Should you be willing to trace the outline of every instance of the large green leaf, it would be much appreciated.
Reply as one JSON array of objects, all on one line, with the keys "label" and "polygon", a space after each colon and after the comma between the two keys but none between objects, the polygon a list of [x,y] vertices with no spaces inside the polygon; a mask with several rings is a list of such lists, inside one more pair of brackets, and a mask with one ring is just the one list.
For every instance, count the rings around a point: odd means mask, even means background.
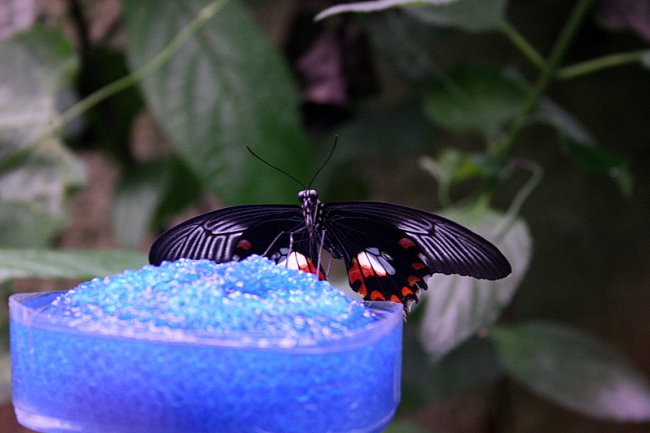
[{"label": "large green leaf", "polygon": [[41,246],[47,244],[63,225],[67,211],[67,199],[70,191],[84,184],[84,170],[79,161],[63,146],[59,131],[50,131],[50,126],[57,116],[56,100],[59,93],[69,84],[77,66],[73,49],[60,32],[41,28],[35,28],[0,43],[0,243],[4,246]]},{"label": "large green leaf", "polygon": [[82,280],[119,273],[127,269],[139,268],[147,263],[145,254],[133,251],[118,250],[108,251],[86,250],[55,251],[49,250],[16,249],[0,249],[0,283],[19,278],[64,278]]},{"label": "large green leaf", "polygon": [[392,8],[401,7],[419,19],[431,24],[448,27],[456,27],[470,31],[483,31],[496,29],[500,27],[504,20],[504,16],[507,0],[379,0],[373,1],[355,2],[337,5],[328,8],[317,15],[315,20],[321,20],[333,15],[350,12],[367,13],[383,11]]},{"label": "large green leaf", "polygon": [[159,220],[171,212],[176,213],[190,202],[198,197],[200,188],[196,180],[176,157],[163,157],[139,165],[126,172],[116,189],[111,210],[111,214],[114,234],[119,246],[123,248],[138,248],[144,238],[149,232],[152,226],[157,227]]},{"label": "large green leaf", "polygon": [[644,50],[641,55],[641,63],[645,68],[650,69],[650,50]]},{"label": "large green leaf", "polygon": [[320,12],[314,19],[317,21],[322,20],[331,16],[343,13],[355,12],[356,13],[367,13],[378,12],[398,7],[420,7],[426,4],[443,4],[456,1],[456,0],[377,0],[372,1],[354,2],[336,5],[330,7]]},{"label": "large green leaf", "polygon": [[[441,40],[439,36],[441,30],[426,24],[406,14],[393,12],[372,15],[363,19],[363,26],[369,38],[376,56],[387,65],[381,67],[390,67],[410,82],[429,82],[432,76],[436,76],[439,72],[439,44]],[[417,117],[424,117],[420,113]]]},{"label": "large green leaf", "polygon": [[495,243],[512,265],[512,274],[504,279],[496,281],[474,279],[469,277],[442,275],[435,275],[430,278],[425,296],[426,304],[421,329],[421,338],[423,346],[433,360],[437,360],[475,334],[478,329],[492,324],[510,301],[527,270],[532,251],[532,241],[526,223],[520,219],[511,222],[504,233],[498,233],[507,217],[495,211],[480,207],[473,209],[454,209],[446,210],[443,215],[475,231]]},{"label": "large green leaf", "polygon": [[532,322],[515,326],[499,326],[492,329],[489,335],[497,347],[502,365],[509,374],[536,393],[570,409],[598,418],[613,419],[619,421],[650,421],[650,385],[647,378],[626,359],[610,346],[581,331],[557,324],[545,322]]},{"label": "large green leaf", "polygon": [[499,69],[485,66],[461,66],[446,75],[429,89],[424,98],[424,106],[425,112],[433,122],[441,126],[457,132],[474,132],[479,133],[489,139],[495,139],[511,121],[522,111],[527,95],[527,86],[522,80]]},{"label": "large green leaf", "polygon": [[599,146],[591,135],[582,124],[564,109],[549,99],[543,99],[534,116],[535,121],[544,123],[555,128],[559,136],[565,152],[578,164],[586,170],[594,174],[610,178],[616,183],[623,194],[630,197],[633,186],[633,180],[629,168],[629,161],[616,153]]},{"label": "large green leaf", "polygon": [[491,177],[496,178],[500,169],[499,165],[482,153],[468,153],[460,151],[454,147],[442,150],[436,159],[426,156],[420,158],[419,165],[436,179],[438,187],[438,198],[443,205],[451,203],[451,188],[457,184],[474,179],[486,179]]},{"label": "large green leaf", "polygon": [[[199,31],[189,37],[171,59],[142,82],[144,94],[158,121],[180,156],[203,183],[227,203],[295,200],[296,185],[285,176],[265,168],[246,151],[246,145],[252,146],[260,155],[300,179],[307,179],[312,173],[309,144],[302,130],[298,110],[298,96],[290,75],[276,48],[252,20],[248,12],[240,2],[232,0]],[[155,2],[124,0],[129,42],[128,46],[130,63],[135,68],[140,68],[157,55],[192,19],[208,2],[204,0],[161,0]]]},{"label": "large green leaf", "polygon": [[37,27],[29,31],[15,35],[13,38],[0,42],[0,107],[0,157],[4,158],[21,149],[37,142],[49,128],[51,122],[57,114],[55,97],[70,81],[77,69],[77,63],[72,46],[64,37],[62,33],[56,30]]},{"label": "large green leaf", "polygon": [[410,14],[425,22],[435,25],[446,27],[454,27],[473,32],[480,32],[499,29],[505,20],[505,9],[509,0],[460,0],[456,1],[450,1],[437,5],[433,5],[420,8],[411,8],[407,9]]}]

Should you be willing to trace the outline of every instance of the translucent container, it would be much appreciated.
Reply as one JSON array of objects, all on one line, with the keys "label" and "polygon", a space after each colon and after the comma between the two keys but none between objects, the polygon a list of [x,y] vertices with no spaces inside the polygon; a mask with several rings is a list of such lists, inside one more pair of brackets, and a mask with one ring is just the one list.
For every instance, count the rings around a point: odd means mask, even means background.
[{"label": "translucent container", "polygon": [[110,335],[76,329],[63,317],[53,317],[41,313],[61,292],[46,292],[34,294],[14,294],[9,299],[10,312],[13,402],[18,420],[22,425],[41,432],[144,433],[308,433],[381,432],[392,419],[400,398],[401,349],[403,313],[401,304],[386,302],[366,303],[379,319],[341,338],[326,340],[315,346],[282,348],[282,341],[260,335],[233,333],[218,338],[207,335],[189,335],[187,341],[169,340],[158,334]]}]

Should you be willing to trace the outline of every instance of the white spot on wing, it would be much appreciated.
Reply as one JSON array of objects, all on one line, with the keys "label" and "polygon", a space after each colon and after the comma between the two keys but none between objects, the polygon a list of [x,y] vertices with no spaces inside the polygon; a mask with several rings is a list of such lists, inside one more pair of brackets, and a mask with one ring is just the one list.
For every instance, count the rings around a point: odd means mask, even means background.
[{"label": "white spot on wing", "polygon": [[362,268],[371,269],[377,276],[394,275],[396,271],[391,265],[389,261],[389,257],[382,253],[376,247],[370,247],[358,254],[357,259],[359,264]]},{"label": "white spot on wing", "polygon": [[289,269],[302,270],[308,268],[308,261],[305,255],[296,252],[291,252],[286,258],[277,264],[288,267]]}]

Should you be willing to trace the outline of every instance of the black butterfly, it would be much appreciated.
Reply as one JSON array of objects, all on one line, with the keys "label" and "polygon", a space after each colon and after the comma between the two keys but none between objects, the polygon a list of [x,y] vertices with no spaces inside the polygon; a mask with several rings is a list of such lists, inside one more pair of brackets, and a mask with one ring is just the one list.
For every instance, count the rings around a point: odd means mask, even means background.
[{"label": "black butterfly", "polygon": [[297,194],[302,205],[245,205],[223,208],[193,218],[170,229],[157,238],[150,250],[149,261],[153,264],[184,258],[213,260],[217,262],[236,261],[253,254],[263,255],[279,263],[326,278],[320,266],[322,249],[336,259],[344,259],[350,286],[367,300],[376,300],[402,302],[407,310],[413,302],[417,302],[420,290],[426,289],[426,279],[434,273],[456,274],[491,280],[503,278],[511,272],[510,263],[495,246],[480,236],[454,222],[429,212],[389,203],[357,201],[323,204],[314,189],[304,189]]}]

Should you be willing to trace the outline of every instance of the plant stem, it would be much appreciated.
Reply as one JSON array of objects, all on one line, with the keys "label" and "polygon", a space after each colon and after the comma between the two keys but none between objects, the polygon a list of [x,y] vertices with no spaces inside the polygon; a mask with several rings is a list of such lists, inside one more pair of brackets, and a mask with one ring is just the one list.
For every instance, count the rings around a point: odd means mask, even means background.
[{"label": "plant stem", "polygon": [[596,0],[579,0],[575,6],[568,20],[559,36],[539,77],[527,99],[521,112],[507,132],[505,138],[494,146],[491,151],[496,160],[503,164],[511,155],[517,142],[528,124],[548,86],[555,76],[561,62],[565,55],[579,28],[582,21],[593,4]]},{"label": "plant stem", "polygon": [[650,56],[650,50],[642,50],[640,51],[636,51],[623,53],[619,53],[608,55],[593,59],[563,68],[559,70],[556,75],[557,78],[563,80],[573,79],[579,76],[595,72],[604,69],[631,63],[642,63],[644,56]]},{"label": "plant stem", "polygon": [[516,220],[524,203],[530,195],[534,191],[541,181],[543,176],[543,170],[540,165],[533,161],[524,159],[521,159],[514,162],[515,168],[517,168],[529,171],[531,175],[529,180],[521,187],[513,199],[502,221],[494,231],[494,238],[498,240],[502,239]]},{"label": "plant stem", "polygon": [[500,29],[511,42],[534,64],[539,68],[543,69],[546,63],[545,59],[538,52],[524,37],[520,32],[507,21],[503,20],[501,24]]},{"label": "plant stem", "polygon": [[65,124],[111,96],[135,84],[148,76],[170,60],[173,56],[184,43],[222,9],[227,4],[229,0],[216,0],[203,7],[188,25],[180,32],[151,60],[146,64],[134,72],[99,89],[77,103],[60,115],[53,123],[49,131],[55,132],[63,128]]}]

